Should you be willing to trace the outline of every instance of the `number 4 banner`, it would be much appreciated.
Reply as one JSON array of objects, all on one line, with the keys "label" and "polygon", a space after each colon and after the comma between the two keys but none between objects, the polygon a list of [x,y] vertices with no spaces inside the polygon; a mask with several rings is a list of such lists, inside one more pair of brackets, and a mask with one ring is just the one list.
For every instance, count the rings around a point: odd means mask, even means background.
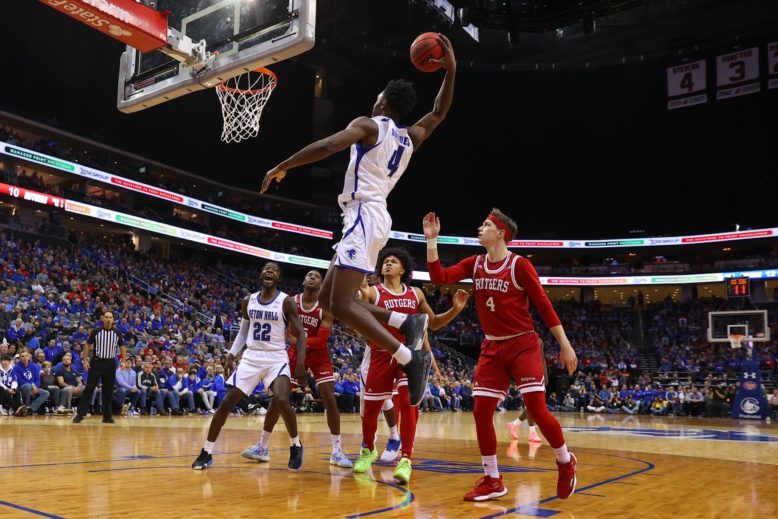
[{"label": "number 4 banner", "polygon": [[717,56],[717,99],[721,100],[759,92],[761,88],[759,81],[759,47],[755,47],[733,53]]},{"label": "number 4 banner", "polygon": [[768,74],[769,76],[768,89],[778,89],[778,42],[768,44]]},{"label": "number 4 banner", "polygon": [[668,94],[668,110],[687,107],[707,102],[706,83],[706,60],[701,60],[696,62],[671,67],[667,67]]}]

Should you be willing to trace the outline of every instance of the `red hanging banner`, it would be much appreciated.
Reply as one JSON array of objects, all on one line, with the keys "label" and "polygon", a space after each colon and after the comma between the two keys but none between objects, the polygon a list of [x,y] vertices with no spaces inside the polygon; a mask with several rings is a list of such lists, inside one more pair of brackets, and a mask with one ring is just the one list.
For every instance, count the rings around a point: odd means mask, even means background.
[{"label": "red hanging banner", "polygon": [[167,33],[168,25],[167,20],[168,12],[160,12],[132,0],[38,0],[43,4],[47,5],[142,52],[149,52],[165,45],[167,41]]}]

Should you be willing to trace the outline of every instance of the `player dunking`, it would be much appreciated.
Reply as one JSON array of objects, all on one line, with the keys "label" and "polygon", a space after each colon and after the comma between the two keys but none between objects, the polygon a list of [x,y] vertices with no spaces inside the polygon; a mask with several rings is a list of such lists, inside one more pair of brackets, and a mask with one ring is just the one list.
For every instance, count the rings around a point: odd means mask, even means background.
[{"label": "player dunking", "polygon": [[[411,460],[419,408],[411,406],[407,381],[394,358],[371,343],[365,352],[361,372],[364,388],[362,420],[363,447],[353,469],[355,473],[367,472],[378,455],[374,444],[378,419],[385,401],[391,400],[393,387],[396,381],[398,395],[397,408],[402,446],[402,457],[393,471],[393,477],[402,483],[409,483],[412,467]],[[405,249],[383,249],[378,256],[378,263],[381,267],[380,273],[381,283],[369,288],[363,298],[370,303],[384,308],[408,314],[423,313],[429,316],[431,329],[436,330],[450,323],[463,309],[469,296],[467,292],[460,290],[455,294],[452,308],[443,314],[435,315],[427,302],[423,290],[409,285],[412,279],[413,267],[412,257]],[[401,341],[405,338],[397,330],[386,328]],[[430,348],[426,340],[425,347]]]},{"label": "player dunking", "polygon": [[297,361],[295,373],[299,380],[305,381],[305,364],[306,349],[305,330],[298,316],[297,307],[293,299],[277,288],[281,275],[281,268],[277,263],[267,262],[260,273],[261,291],[251,295],[243,301],[241,326],[228,355],[228,366],[233,367],[237,354],[246,346],[241,362],[226,381],[230,388],[212,419],[204,447],[191,468],[202,471],[212,464],[212,453],[215,442],[230,412],[243,397],[250,395],[260,381],[273,392],[275,404],[282,415],[290,437],[290,455],[288,465],[289,470],[300,470],[303,459],[303,448],[299,439],[295,414],[289,402],[290,380],[289,358],[286,351],[285,332],[289,324],[297,333]]},{"label": "player dunking", "polygon": [[[451,44],[445,36],[439,35],[439,43],[445,51],[443,57],[437,61],[446,72],[432,111],[410,127],[401,126],[398,122],[412,110],[416,96],[412,85],[402,80],[390,81],[378,96],[371,117],[358,117],[351,122],[346,129],[309,145],[268,171],[264,178],[261,193],[265,192],[273,181],[280,182],[290,169],[319,161],[351,146],[351,155],[343,191],[338,200],[344,214],[343,237],[336,247],[336,254],[324,280],[320,296],[320,304],[375,345],[389,352],[407,375],[411,402],[417,406],[424,394],[427,374],[431,363],[431,353],[420,351],[428,320],[427,314],[408,315],[400,312],[394,312],[354,299],[365,273],[375,270],[378,253],[387,242],[391,226],[391,219],[386,207],[386,199],[406,169],[412,154],[431,134],[444,119],[452,103],[456,63]],[[408,347],[389,332],[381,323],[400,329]]]},{"label": "player dunking", "polygon": [[427,259],[432,283],[439,285],[456,282],[468,278],[473,279],[477,312],[485,335],[476,369],[473,394],[475,403],[473,412],[485,476],[477,482],[475,488],[463,497],[467,501],[480,501],[501,497],[507,493],[498,470],[496,455],[497,443],[493,420],[496,405],[505,397],[511,377],[517,382],[528,411],[555,452],[558,468],[557,496],[564,500],[575,491],[577,459],[567,449],[560,424],[546,407],[544,376],[539,340],[528,308],[530,299],[561,348],[560,363],[572,375],[577,365],[576,355],[531,263],[526,259],[509,251],[507,245],[518,230],[515,222],[499,210],[493,209],[490,215],[479,227],[478,240],[488,253],[470,257],[451,267],[443,268],[438,258],[437,241],[441,223],[434,213],[430,213],[423,219],[423,228],[427,243]]},{"label": "player dunking", "polygon": [[[322,283],[322,276],[317,270],[311,270],[306,274],[303,284],[303,292],[294,297],[300,319],[304,325],[307,348],[304,365],[312,370],[315,382],[321,393],[326,411],[327,420],[331,435],[332,449],[330,464],[351,469],[352,463],[341,450],[340,417],[334,392],[334,372],[328,349],[328,342],[333,322],[332,314],[323,310],[317,302]],[[269,443],[271,434],[280,414],[275,398],[273,398],[265,418],[263,430],[259,442],[242,453],[243,457],[257,461],[269,462]],[[291,346],[288,351],[290,365],[297,365],[297,336],[293,333]],[[291,380],[295,385],[298,380]]]}]

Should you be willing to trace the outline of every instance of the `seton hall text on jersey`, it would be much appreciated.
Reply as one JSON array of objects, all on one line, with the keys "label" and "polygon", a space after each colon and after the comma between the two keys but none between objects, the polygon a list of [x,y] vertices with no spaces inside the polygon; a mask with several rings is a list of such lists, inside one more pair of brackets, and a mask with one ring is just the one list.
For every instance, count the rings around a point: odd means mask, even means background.
[{"label": "seton hall text on jersey", "polygon": [[278,313],[274,311],[262,310],[255,310],[251,309],[253,310],[248,310],[249,318],[254,320],[277,321],[279,318]]},{"label": "seton hall text on jersey", "polygon": [[476,285],[476,290],[487,290],[500,292],[507,293],[511,284],[508,281],[499,279],[489,278],[478,278],[474,280]]}]

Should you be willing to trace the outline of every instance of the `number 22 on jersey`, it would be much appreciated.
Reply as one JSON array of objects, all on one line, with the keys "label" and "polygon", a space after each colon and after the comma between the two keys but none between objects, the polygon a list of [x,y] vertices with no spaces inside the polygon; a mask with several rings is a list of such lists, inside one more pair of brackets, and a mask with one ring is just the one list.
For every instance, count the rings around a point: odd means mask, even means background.
[{"label": "number 22 on jersey", "polygon": [[254,324],[253,337],[254,341],[258,341],[267,342],[271,340],[271,324],[267,323],[261,324],[263,323],[255,322]]}]

